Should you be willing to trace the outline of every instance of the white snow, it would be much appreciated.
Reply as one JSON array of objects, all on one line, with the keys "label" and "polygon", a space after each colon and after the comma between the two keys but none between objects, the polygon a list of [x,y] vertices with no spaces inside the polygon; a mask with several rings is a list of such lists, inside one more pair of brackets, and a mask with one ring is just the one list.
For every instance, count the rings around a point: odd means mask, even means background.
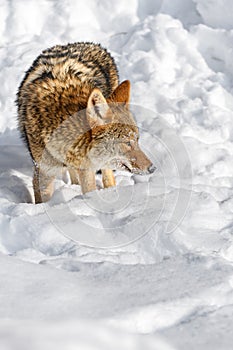
[{"label": "white snow", "polygon": [[[61,0],[1,0],[0,7],[0,192],[0,350],[147,349],[169,350],[180,349],[232,349],[233,287],[233,40],[233,2],[229,0],[131,0],[127,1]],[[24,73],[42,50],[53,45],[76,41],[97,41],[110,50],[118,65],[121,80],[130,79],[132,84],[132,108],[140,129],[142,148],[157,166],[157,171],[149,177],[132,176],[126,173],[117,172],[117,188],[97,191],[82,197],[79,186],[71,185],[61,177],[56,182],[56,190],[50,203],[33,205],[32,164],[26,149],[19,137],[17,126],[15,95]]]}]

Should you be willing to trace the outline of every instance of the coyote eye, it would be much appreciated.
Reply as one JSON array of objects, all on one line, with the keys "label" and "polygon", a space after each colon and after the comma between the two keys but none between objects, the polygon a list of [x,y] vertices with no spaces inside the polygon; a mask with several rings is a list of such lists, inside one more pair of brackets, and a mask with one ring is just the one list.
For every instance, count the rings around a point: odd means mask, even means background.
[{"label": "coyote eye", "polygon": [[130,141],[125,143],[128,147],[132,147],[132,145]]}]

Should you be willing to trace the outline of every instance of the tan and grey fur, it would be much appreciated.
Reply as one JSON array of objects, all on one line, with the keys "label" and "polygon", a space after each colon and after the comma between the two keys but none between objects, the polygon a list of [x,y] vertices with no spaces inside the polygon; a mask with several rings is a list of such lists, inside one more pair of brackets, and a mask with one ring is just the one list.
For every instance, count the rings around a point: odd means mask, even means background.
[{"label": "tan and grey fur", "polygon": [[95,178],[95,172],[101,169],[104,187],[115,186],[113,170],[119,168],[123,168],[136,173],[148,173],[154,170],[151,162],[138,147],[138,129],[128,106],[129,102],[130,84],[128,80],[119,85],[118,72],[114,61],[110,54],[98,44],[90,43],[75,43],[62,46],[55,46],[42,52],[27,72],[19,88],[17,98],[19,129],[34,162],[34,171],[33,184],[36,203],[49,200],[53,192],[53,182],[58,168],[64,166],[69,170],[72,183],[80,183],[83,193],[96,189]]}]

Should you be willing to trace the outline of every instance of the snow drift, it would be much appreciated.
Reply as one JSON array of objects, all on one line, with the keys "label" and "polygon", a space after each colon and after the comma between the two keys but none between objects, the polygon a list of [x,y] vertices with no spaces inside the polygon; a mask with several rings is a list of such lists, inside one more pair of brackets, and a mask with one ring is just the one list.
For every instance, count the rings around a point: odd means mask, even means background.
[{"label": "snow drift", "polygon": [[[214,1],[210,0],[156,0],[104,1],[98,2],[92,1],[11,0],[0,2],[1,71],[0,110],[0,169],[0,248],[1,270],[0,341],[1,349],[33,349],[103,349],[108,348],[137,349],[232,349],[231,321],[233,314],[233,278],[232,273],[233,251],[232,237],[233,227],[233,99],[232,48],[233,24],[232,20],[233,6],[229,0]],[[17,131],[16,107],[14,103],[16,91],[24,73],[42,50],[52,45],[85,40],[100,43],[111,51],[119,68],[120,80],[130,79],[132,84],[132,106],[141,133],[141,146],[156,163],[158,171],[150,177],[141,177],[121,172],[117,173],[117,188],[97,191],[83,197],[78,186],[71,186],[68,179],[58,179],[56,192],[48,204],[34,205],[31,180],[32,174],[31,161]]]}]

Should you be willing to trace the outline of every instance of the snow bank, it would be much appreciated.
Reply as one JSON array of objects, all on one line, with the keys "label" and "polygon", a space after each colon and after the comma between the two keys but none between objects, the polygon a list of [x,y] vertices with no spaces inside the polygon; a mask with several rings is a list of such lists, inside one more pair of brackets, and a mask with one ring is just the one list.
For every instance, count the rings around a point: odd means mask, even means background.
[{"label": "snow bank", "polygon": [[196,5],[196,9],[201,16],[205,24],[211,27],[216,28],[222,28],[227,29],[229,30],[233,28],[233,12],[232,14],[233,6],[232,1],[228,0],[210,0],[206,1],[200,0],[193,0]]}]

